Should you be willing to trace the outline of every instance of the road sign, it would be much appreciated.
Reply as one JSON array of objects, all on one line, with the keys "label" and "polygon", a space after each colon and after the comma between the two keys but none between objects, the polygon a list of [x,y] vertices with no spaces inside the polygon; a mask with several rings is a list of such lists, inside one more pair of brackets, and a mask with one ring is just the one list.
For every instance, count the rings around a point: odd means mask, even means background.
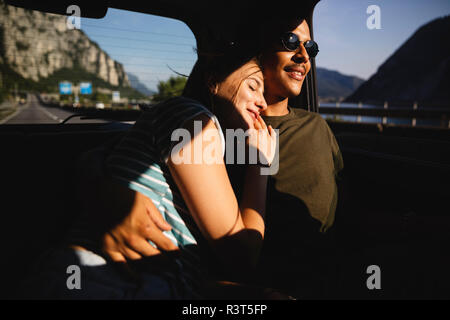
[{"label": "road sign", "polygon": [[72,92],[72,84],[69,82],[60,82],[59,85],[59,90],[60,94],[71,94]]},{"label": "road sign", "polygon": [[81,82],[80,85],[80,94],[92,94],[92,83],[90,82]]},{"label": "road sign", "polygon": [[112,94],[112,101],[115,102],[120,102],[120,91],[113,91]]}]

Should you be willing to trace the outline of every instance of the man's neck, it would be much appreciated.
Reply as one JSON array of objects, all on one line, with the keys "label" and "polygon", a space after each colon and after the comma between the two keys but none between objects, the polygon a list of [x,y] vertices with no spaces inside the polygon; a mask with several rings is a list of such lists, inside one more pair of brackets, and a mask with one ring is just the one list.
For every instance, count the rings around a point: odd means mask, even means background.
[{"label": "man's neck", "polygon": [[283,99],[285,100],[274,101],[270,101],[268,98],[267,104],[268,102],[268,106],[267,108],[263,113],[263,115],[268,116],[281,116],[289,114],[288,105],[288,98]]}]

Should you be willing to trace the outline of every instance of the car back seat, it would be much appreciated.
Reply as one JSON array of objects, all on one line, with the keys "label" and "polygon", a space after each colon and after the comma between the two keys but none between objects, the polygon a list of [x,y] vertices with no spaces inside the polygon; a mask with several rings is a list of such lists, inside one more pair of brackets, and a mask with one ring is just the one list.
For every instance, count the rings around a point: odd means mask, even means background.
[{"label": "car back seat", "polygon": [[6,299],[12,297],[15,287],[37,256],[62,238],[70,225],[79,212],[79,207],[77,191],[75,187],[78,173],[77,168],[77,159],[86,151],[106,143],[112,139],[118,139],[124,133],[120,130],[101,131],[41,132],[36,133],[15,131],[0,133],[0,143],[2,150],[0,158],[2,194],[2,207],[0,246],[2,254],[0,261],[0,298]]}]

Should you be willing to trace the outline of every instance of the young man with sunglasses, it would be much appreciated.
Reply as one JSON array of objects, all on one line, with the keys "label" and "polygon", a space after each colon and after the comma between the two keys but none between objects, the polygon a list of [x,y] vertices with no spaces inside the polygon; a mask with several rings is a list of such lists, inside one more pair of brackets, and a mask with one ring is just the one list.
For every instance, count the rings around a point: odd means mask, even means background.
[{"label": "young man with sunglasses", "polygon": [[299,95],[306,77],[311,68],[311,59],[315,58],[319,51],[318,46],[311,38],[308,23],[303,19],[277,20],[272,24],[266,24],[272,29],[264,33],[268,42],[261,57],[265,84],[265,97],[268,107],[263,115],[264,120],[274,128],[279,130],[279,171],[269,178],[266,215],[266,231],[260,267],[259,279],[264,279],[266,285],[280,289],[297,297],[312,298],[320,298],[331,297],[334,285],[330,283],[336,279],[335,269],[333,229],[327,231],[334,223],[338,195],[336,179],[343,166],[343,161],[338,145],[332,132],[326,122],[319,114],[289,107],[289,99]]}]

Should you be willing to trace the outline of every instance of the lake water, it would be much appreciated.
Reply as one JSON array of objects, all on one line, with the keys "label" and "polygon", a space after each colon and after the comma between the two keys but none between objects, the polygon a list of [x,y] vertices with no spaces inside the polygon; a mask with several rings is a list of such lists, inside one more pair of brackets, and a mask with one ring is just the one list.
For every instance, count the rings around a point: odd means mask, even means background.
[{"label": "lake water", "polygon": [[[343,121],[354,122],[358,122],[358,116],[354,115],[323,114],[320,115],[326,119],[334,119]],[[441,119],[416,119],[416,126],[441,126]],[[387,118],[387,124],[393,124],[412,125],[412,118]],[[383,117],[360,116],[360,123],[383,123]],[[340,103],[340,107],[345,108],[358,108],[360,105],[353,103]],[[370,108],[382,109],[385,107],[383,106],[366,104],[362,104],[361,107],[365,109]],[[337,109],[336,103],[320,103],[319,107],[320,106],[327,107],[336,107]],[[387,106],[390,107],[395,108],[395,106]],[[413,107],[411,105],[411,110]],[[417,107],[420,109],[420,106]]]}]

